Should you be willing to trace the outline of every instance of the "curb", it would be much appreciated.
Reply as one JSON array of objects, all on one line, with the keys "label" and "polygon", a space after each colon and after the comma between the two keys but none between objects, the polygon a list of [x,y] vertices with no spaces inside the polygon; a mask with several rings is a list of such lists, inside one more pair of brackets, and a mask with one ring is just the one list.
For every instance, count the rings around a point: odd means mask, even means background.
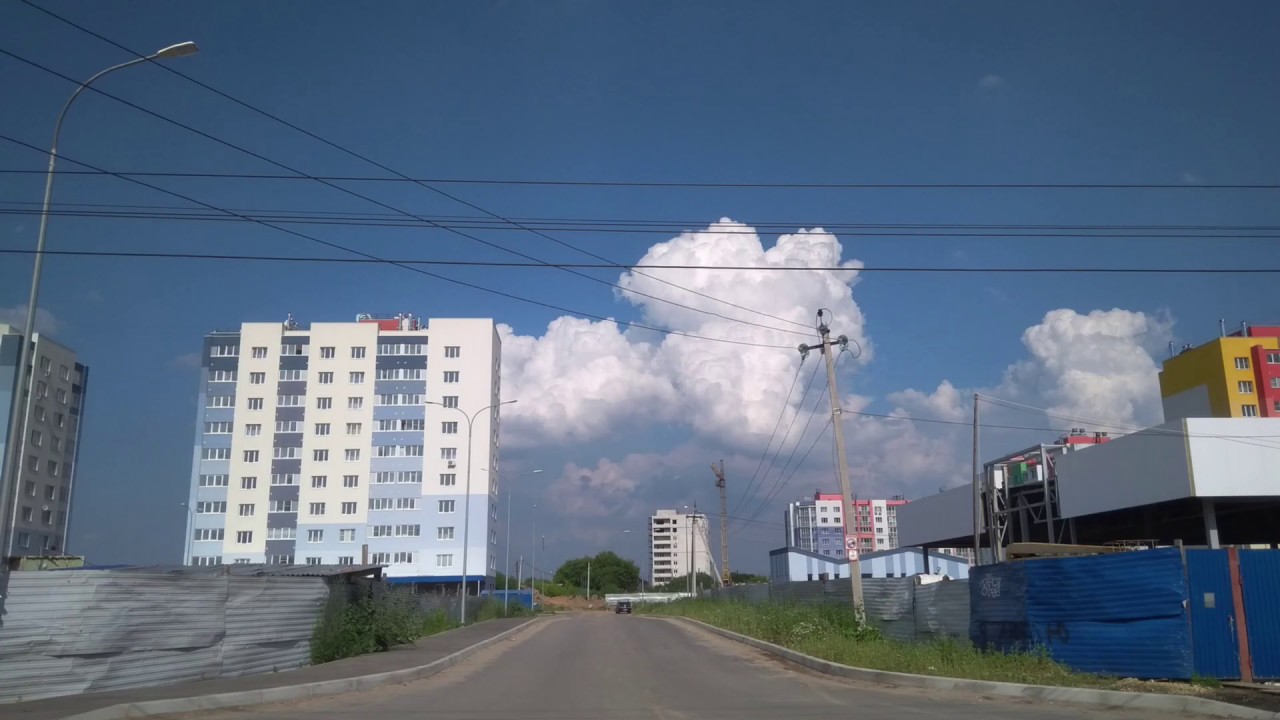
[{"label": "curb", "polygon": [[130,718],[172,715],[219,709],[285,702],[371,689],[384,685],[401,683],[428,678],[461,662],[477,652],[532,626],[539,618],[535,618],[425,665],[367,675],[271,688],[208,695],[117,704],[66,717],[62,720],[118,720]]},{"label": "curb", "polygon": [[950,690],[1009,697],[1111,708],[1139,709],[1166,712],[1174,712],[1250,720],[1276,720],[1280,714],[1208,699],[1177,695],[1034,685],[922,675],[859,668],[820,659],[777,645],[688,618],[679,616],[678,620],[695,625],[720,636],[742,643],[824,674],[877,684],[937,690]]}]

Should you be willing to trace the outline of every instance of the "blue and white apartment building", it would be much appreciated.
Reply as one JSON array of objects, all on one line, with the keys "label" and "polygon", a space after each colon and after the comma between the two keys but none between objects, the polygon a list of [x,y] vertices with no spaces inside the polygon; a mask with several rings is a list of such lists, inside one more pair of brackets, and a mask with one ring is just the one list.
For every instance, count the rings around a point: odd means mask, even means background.
[{"label": "blue and white apartment building", "polygon": [[[496,565],[497,483],[501,345],[492,319],[422,319],[404,313],[391,317],[357,316],[356,322],[317,322],[305,327],[294,321],[245,323],[237,330],[211,332],[204,340],[184,558],[192,566],[243,563],[304,564],[385,564],[391,581],[450,584],[492,578]],[[464,516],[467,506],[468,416],[473,415],[468,564],[463,568]]]}]

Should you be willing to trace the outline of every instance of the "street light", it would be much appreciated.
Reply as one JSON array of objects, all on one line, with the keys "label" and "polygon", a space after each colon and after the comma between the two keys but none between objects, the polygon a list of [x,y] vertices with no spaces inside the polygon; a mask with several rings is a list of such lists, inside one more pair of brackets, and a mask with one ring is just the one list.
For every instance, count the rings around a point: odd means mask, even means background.
[{"label": "street light", "polygon": [[[0,472],[0,551],[0,579],[7,584],[8,572],[8,558],[11,552],[11,529],[16,521],[18,476],[20,472],[21,446],[27,433],[22,400],[24,385],[27,381],[26,368],[31,359],[35,319],[38,300],[59,138],[63,122],[69,109],[82,92],[100,78],[115,71],[135,65],[161,59],[171,59],[195,54],[199,49],[196,43],[188,41],[163,48],[148,56],[138,58],[109,67],[95,74],[76,88],[63,106],[57,117],[51,146],[27,311],[17,365],[18,376],[9,421],[9,431]],[[0,611],[7,588],[0,587]],[[8,482],[4,482],[7,470]]]},{"label": "street light", "polygon": [[472,457],[472,429],[474,421],[481,413],[495,409],[503,405],[514,404],[518,400],[511,400],[489,405],[468,416],[466,412],[455,406],[447,406],[440,402],[424,401],[428,405],[435,405],[443,408],[457,410],[467,421],[467,455],[466,494],[464,500],[464,526],[461,595],[461,610],[460,625],[466,625],[467,572],[468,562],[471,485]]},{"label": "street light", "polygon": [[179,505],[186,508],[189,522],[187,529],[187,536],[184,545],[184,565],[190,565],[193,552],[194,516],[194,507],[189,503],[183,502]]},{"label": "street light", "polygon": [[[508,513],[506,535],[506,546],[504,568],[504,615],[507,615],[509,594],[510,548],[511,514],[512,510],[511,497],[513,482],[514,480],[527,475],[539,474],[544,472],[540,469],[519,474],[509,480],[496,470],[484,469],[495,474],[508,485],[508,500],[507,505]],[[532,604],[532,593],[531,595],[531,606]]]}]

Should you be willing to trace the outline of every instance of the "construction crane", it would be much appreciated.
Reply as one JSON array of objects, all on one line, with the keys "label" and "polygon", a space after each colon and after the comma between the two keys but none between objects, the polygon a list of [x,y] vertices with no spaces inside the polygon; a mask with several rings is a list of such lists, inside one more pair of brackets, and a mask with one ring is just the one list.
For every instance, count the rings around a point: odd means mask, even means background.
[{"label": "construction crane", "polygon": [[716,486],[719,490],[720,506],[720,522],[721,566],[721,582],[723,586],[732,585],[729,563],[728,540],[728,516],[726,483],[723,460],[720,460],[718,467],[714,462],[711,467],[716,477]]}]

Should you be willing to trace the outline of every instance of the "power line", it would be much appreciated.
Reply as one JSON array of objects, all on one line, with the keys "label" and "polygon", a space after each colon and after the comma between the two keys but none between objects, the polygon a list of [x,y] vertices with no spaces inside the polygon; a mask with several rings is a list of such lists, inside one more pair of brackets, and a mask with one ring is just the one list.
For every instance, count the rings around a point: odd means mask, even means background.
[{"label": "power line", "polygon": [[745,486],[742,493],[738,498],[731,512],[735,513],[741,508],[744,501],[750,496],[773,441],[789,406],[789,402],[803,367],[805,358],[802,357],[794,375],[772,431],[751,478]]},{"label": "power line", "polygon": [[[226,173],[129,171],[129,175],[161,177],[251,180],[290,180],[311,179],[350,182],[524,186],[563,187],[682,189],[783,189],[806,190],[1197,190],[1279,190],[1280,184],[1257,183],[1209,184],[1143,183],[967,183],[951,182],[943,183],[767,182],[592,180],[484,178],[340,175],[326,175],[310,178],[264,173]],[[179,71],[169,69],[174,73],[209,88]],[[323,142],[327,141],[293,126],[303,132]],[[28,170],[15,170],[20,173],[39,172]],[[23,59],[6,52],[17,59]]]},{"label": "power line", "polygon": [[[532,261],[546,263],[539,258],[475,236],[453,227],[437,224],[386,203],[351,190],[326,179],[312,175],[220,138],[97,88],[90,85],[88,89],[146,114],[229,148],[292,173],[302,179],[314,180],[328,187],[400,214],[426,222],[430,225],[467,239]],[[811,333],[776,327],[731,317],[720,313],[695,307],[619,285],[571,268],[561,266],[560,270],[632,295],[637,295],[697,313],[703,314],[742,324],[809,337]],[[78,86],[78,81],[53,69],[4,49],[0,47],[0,53],[60,78]],[[95,168],[100,172],[123,178],[128,176]],[[424,184],[428,189],[448,195]],[[157,62],[158,67],[168,67]]]},{"label": "power line", "polygon": [[[263,221],[254,221],[261,225],[338,250],[363,257],[368,261],[390,265],[468,288],[569,314],[635,328],[649,330],[668,335],[673,335],[743,346],[790,350],[791,347],[724,338],[718,338],[625,321],[575,310],[430,272],[409,264],[386,259],[378,256]],[[132,178],[122,177],[122,179],[210,209],[231,214],[235,213],[173,191]],[[46,152],[35,146],[0,134],[0,138],[41,153]],[[60,153],[63,160],[88,167],[95,167]]]},{"label": "power line", "polygon": [[[363,227],[456,229],[498,231],[533,231],[529,227],[495,224],[482,218],[437,217],[408,214],[411,220],[396,219],[394,215],[298,211],[265,211],[239,210],[240,217],[200,213],[188,208],[170,208],[169,211],[56,209],[49,212],[54,216],[132,220],[244,222],[251,218],[291,224],[329,225]],[[1077,239],[1203,239],[1267,240],[1280,238],[1280,234],[1260,234],[1253,230],[1251,234],[1194,232],[1175,228],[1166,232],[1053,232],[1039,231],[1007,232],[981,232],[936,230],[922,231],[892,231],[847,230],[810,223],[806,225],[850,237],[884,238],[901,237],[956,237],[990,239],[1012,238]],[[621,228],[614,226],[593,226],[584,224],[570,227],[543,226],[544,230],[608,235],[640,233],[669,236],[690,232],[758,236],[758,229],[718,228],[714,225],[691,231],[686,228],[668,227]],[[0,214],[39,216],[39,209],[0,208]],[[620,264],[603,257],[607,263],[599,267],[620,268]],[[674,284],[677,288],[699,293]],[[592,257],[600,257],[586,251]]]},{"label": "power line", "polygon": [[[353,150],[321,136],[265,110],[175,69],[167,64],[151,61],[157,66],[227,100],[313,139],[325,145],[394,175],[402,181],[413,181],[409,176]],[[492,217],[522,228],[548,240],[606,262],[608,259],[536,230],[525,227],[517,222],[421,181],[414,181],[418,185],[449,199]],[[146,58],[145,54],[139,52],[27,0],[23,0],[25,4],[49,16],[137,57]],[[807,325],[796,321],[749,308],[661,279],[638,273],[641,275],[686,292],[748,312],[760,315],[808,329]],[[630,290],[634,294],[645,295],[637,291]]]}]

